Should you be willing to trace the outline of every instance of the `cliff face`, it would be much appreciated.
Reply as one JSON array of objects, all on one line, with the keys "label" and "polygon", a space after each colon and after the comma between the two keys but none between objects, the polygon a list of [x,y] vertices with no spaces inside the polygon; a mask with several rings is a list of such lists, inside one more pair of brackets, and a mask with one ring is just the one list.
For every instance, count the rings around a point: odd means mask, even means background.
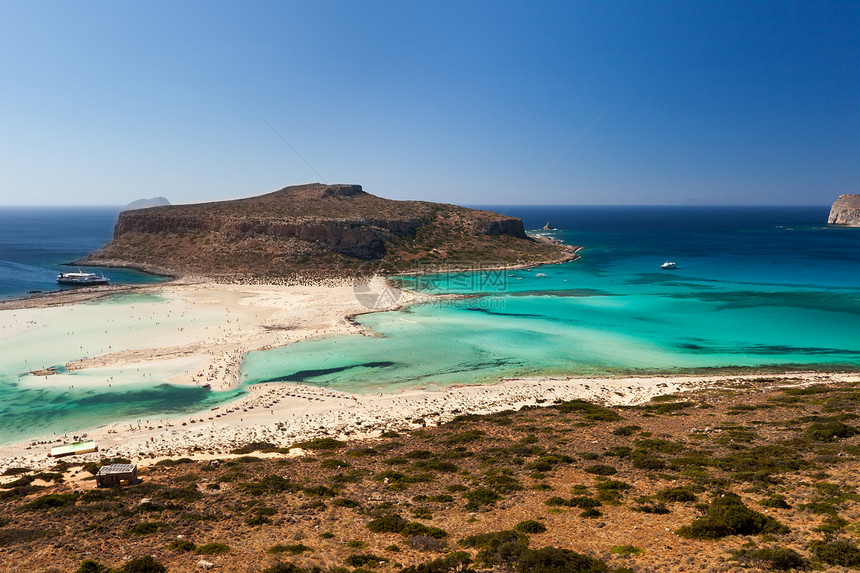
[{"label": "cliff face", "polygon": [[841,196],[833,203],[828,220],[828,224],[844,225],[849,226],[860,226],[860,194],[846,194]]},{"label": "cliff face", "polygon": [[479,264],[532,263],[564,257],[564,247],[537,242],[527,237],[521,220],[491,212],[428,202],[387,200],[367,193],[358,185],[334,185],[312,184],[285,188],[259,197],[205,204],[165,206],[121,212],[111,242],[85,260],[89,264],[121,265],[174,274],[282,276],[308,274],[349,274],[367,266],[367,261],[386,262],[393,272],[414,270],[419,265],[448,261]]}]

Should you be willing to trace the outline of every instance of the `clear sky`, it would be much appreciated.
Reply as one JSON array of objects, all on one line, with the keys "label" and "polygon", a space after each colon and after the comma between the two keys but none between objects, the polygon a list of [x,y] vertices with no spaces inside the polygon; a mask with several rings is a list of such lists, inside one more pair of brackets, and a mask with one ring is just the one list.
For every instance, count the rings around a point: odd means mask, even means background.
[{"label": "clear sky", "polygon": [[420,0],[90,1],[0,0],[0,204],[119,204],[157,195],[182,203],[250,196],[305,182],[356,183],[382,197],[471,204],[829,204],[841,193],[860,193],[860,1],[594,1]]}]

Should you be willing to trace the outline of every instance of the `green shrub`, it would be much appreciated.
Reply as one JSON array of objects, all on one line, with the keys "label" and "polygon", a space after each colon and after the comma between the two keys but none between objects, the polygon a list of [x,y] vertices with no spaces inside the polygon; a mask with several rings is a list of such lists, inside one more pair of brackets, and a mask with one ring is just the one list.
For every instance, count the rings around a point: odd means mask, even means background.
[{"label": "green shrub", "polygon": [[840,421],[833,421],[829,422],[812,423],[805,431],[805,435],[813,440],[823,442],[830,442],[836,439],[852,437],[860,432],[854,427],[846,424]]},{"label": "green shrub", "polygon": [[326,450],[332,450],[337,449],[345,445],[345,442],[340,441],[333,438],[315,438],[315,439],[295,444],[291,447],[317,451]]},{"label": "green shrub", "polygon": [[844,539],[832,541],[813,541],[809,547],[816,559],[830,565],[836,565],[846,567],[860,567],[860,549],[856,544]]},{"label": "green shrub", "polygon": [[331,504],[332,506],[339,507],[354,508],[359,506],[360,504],[358,501],[346,498],[339,498],[332,501]]},{"label": "green shrub", "polygon": [[79,568],[74,573],[108,573],[111,571],[107,567],[95,561],[89,559],[85,559],[81,564]]},{"label": "green shrub", "polygon": [[168,545],[168,549],[179,551],[193,551],[197,548],[195,544],[189,540],[185,539],[176,539],[178,540],[171,541]]},{"label": "green shrub", "polygon": [[446,441],[447,444],[452,445],[469,443],[479,439],[485,435],[485,432],[481,430],[467,430],[467,431],[450,436]]},{"label": "green shrub", "polygon": [[239,487],[249,494],[257,496],[267,494],[274,494],[286,492],[294,493],[302,490],[301,486],[297,485],[282,477],[277,475],[268,475],[255,482],[244,483]]},{"label": "green shrub", "polygon": [[617,473],[617,469],[611,465],[601,464],[596,464],[585,468],[585,472],[596,475],[605,476],[613,475]]},{"label": "green shrub", "polygon": [[627,426],[622,426],[615,429],[612,433],[617,436],[621,436],[624,437],[632,435],[637,431],[643,429],[637,425],[629,425]]},{"label": "green shrub", "polygon": [[576,496],[565,501],[563,505],[570,507],[574,507],[582,509],[590,509],[598,507],[602,505],[601,501],[585,496]]},{"label": "green shrub", "polygon": [[432,519],[433,515],[430,509],[424,506],[419,506],[412,510],[413,517],[421,519]]},{"label": "green shrub", "polygon": [[408,522],[399,516],[394,514],[381,517],[373,520],[367,524],[367,528],[372,532],[377,533],[400,533],[404,528]]},{"label": "green shrub", "polygon": [[351,554],[343,561],[348,565],[354,567],[360,567],[364,566],[375,567],[381,563],[385,563],[389,561],[389,559],[371,554]]},{"label": "green shrub", "polygon": [[327,498],[332,498],[336,497],[337,493],[336,491],[328,487],[321,485],[307,487],[302,490],[305,494]]},{"label": "green shrub", "polygon": [[538,550],[528,550],[522,553],[516,561],[516,571],[532,573],[611,573],[611,569],[602,561],[570,550],[553,547],[546,547]]},{"label": "green shrub", "polygon": [[470,536],[460,541],[461,546],[479,549],[476,558],[477,562],[492,567],[498,566],[509,567],[524,553],[528,550],[528,536],[512,530],[505,530],[497,532],[491,532]]},{"label": "green shrub", "polygon": [[634,511],[649,514],[664,515],[670,513],[670,511],[664,503],[651,501],[642,501],[636,506],[630,507]]},{"label": "green shrub", "polygon": [[336,469],[349,467],[349,463],[345,461],[337,459],[328,459],[324,460],[320,463],[320,467],[326,469]]},{"label": "green shrub", "polygon": [[503,497],[500,494],[490,489],[479,487],[465,494],[464,496],[467,500],[466,508],[470,510],[474,510],[484,506],[492,506]]},{"label": "green shrub", "polygon": [[578,413],[583,415],[587,420],[612,422],[623,420],[621,416],[614,411],[585,401],[576,399],[559,403],[554,405],[557,410],[563,413]]},{"label": "green shrub", "polygon": [[230,551],[230,547],[226,544],[213,542],[200,546],[196,549],[196,553],[201,555],[218,554],[225,553]]},{"label": "green shrub", "polygon": [[619,546],[615,546],[610,549],[610,553],[618,555],[640,555],[644,553],[642,549],[636,546],[632,545],[623,545]]},{"label": "green shrub", "polygon": [[667,488],[659,491],[656,495],[657,499],[664,502],[694,502],[698,499],[695,493],[690,488],[681,486],[681,487]]},{"label": "green shrub", "polygon": [[35,511],[51,509],[74,505],[77,499],[76,494],[48,494],[39,497],[21,507],[27,511]]},{"label": "green shrub", "polygon": [[143,536],[155,533],[158,529],[166,527],[166,524],[159,522],[142,522],[132,526],[128,529],[128,533],[139,536]]},{"label": "green shrub", "polygon": [[775,494],[769,498],[763,499],[758,502],[760,506],[771,508],[786,509],[790,509],[791,505],[786,502],[784,496],[780,494]]},{"label": "green shrub", "polygon": [[831,535],[837,533],[846,527],[850,522],[837,516],[829,516],[814,530],[823,533],[826,535]]},{"label": "green shrub", "polygon": [[458,551],[432,561],[408,567],[401,570],[400,573],[474,573],[474,569],[469,567],[472,561],[471,557],[466,552]]},{"label": "green shrub", "polygon": [[271,519],[263,515],[255,515],[245,519],[245,523],[250,526],[259,526],[267,524],[271,524]]},{"label": "green shrub", "polygon": [[589,508],[582,511],[579,515],[579,517],[586,518],[596,518],[602,516],[602,513],[598,509],[594,508]]},{"label": "green shrub", "polygon": [[740,564],[746,567],[755,567],[761,569],[775,569],[779,571],[788,571],[794,569],[800,569],[806,566],[806,560],[798,552],[786,547],[768,547],[763,549],[742,549],[735,552],[734,557]]},{"label": "green shrub", "polygon": [[146,556],[130,560],[123,567],[116,572],[118,573],[166,573],[166,567],[157,561],[152,556],[148,555]]},{"label": "green shrub", "polygon": [[289,553],[293,555],[298,555],[304,552],[313,550],[308,546],[300,543],[298,544],[286,545],[278,544],[274,546],[267,550],[267,553],[275,554],[278,553]]},{"label": "green shrub", "polygon": [[721,497],[717,498],[708,506],[706,516],[696,520],[690,525],[681,527],[676,533],[680,536],[695,539],[716,539],[731,535],[753,535],[761,533],[785,533],[789,529],[774,519],[747,508],[737,494],[727,493]]},{"label": "green shrub", "polygon": [[538,521],[534,520],[526,520],[518,523],[514,526],[514,530],[526,534],[537,534],[545,532],[547,528],[544,524]]}]

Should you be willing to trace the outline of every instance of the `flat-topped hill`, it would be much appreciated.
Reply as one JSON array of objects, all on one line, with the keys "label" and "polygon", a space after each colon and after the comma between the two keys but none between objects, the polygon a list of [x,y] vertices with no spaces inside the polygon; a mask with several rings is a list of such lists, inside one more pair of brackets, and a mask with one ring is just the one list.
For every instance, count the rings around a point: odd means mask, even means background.
[{"label": "flat-topped hill", "polygon": [[491,212],[444,204],[419,201],[397,201],[378,197],[363,191],[360,185],[327,185],[317,183],[284,188],[258,197],[200,204],[164,206],[121,212],[111,242],[87,258],[85,263],[130,267],[176,275],[196,274],[217,277],[245,277],[330,276],[374,272],[382,266],[393,272],[415,271],[434,264],[451,264],[459,267],[531,264],[572,258],[571,248],[528,238],[520,219]]},{"label": "flat-topped hill", "polygon": [[860,194],[844,194],[837,199],[832,206],[828,220],[828,224],[833,224],[851,226],[860,226]]}]

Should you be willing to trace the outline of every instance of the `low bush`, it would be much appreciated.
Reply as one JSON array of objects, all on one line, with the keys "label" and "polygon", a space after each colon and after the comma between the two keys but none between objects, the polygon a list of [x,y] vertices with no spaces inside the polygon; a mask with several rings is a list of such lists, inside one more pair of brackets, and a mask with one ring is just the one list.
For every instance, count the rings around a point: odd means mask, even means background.
[{"label": "low bush", "polygon": [[498,501],[502,499],[502,497],[498,492],[486,488],[480,487],[468,492],[464,496],[467,500],[466,508],[470,510],[475,510],[485,506],[493,506]]},{"label": "low bush", "polygon": [[640,555],[644,553],[642,549],[636,546],[632,545],[623,545],[610,548],[610,553],[618,555]]},{"label": "low bush", "polygon": [[292,555],[298,555],[308,551],[313,550],[308,546],[300,543],[298,544],[286,545],[278,544],[268,549],[267,553],[273,554],[280,553],[288,553]]},{"label": "low bush", "polygon": [[80,566],[74,573],[109,573],[110,569],[103,565],[93,560],[85,559]]},{"label": "low bush", "polygon": [[608,476],[613,475],[617,473],[617,469],[611,465],[601,464],[596,464],[591,466],[586,467],[584,471],[591,474],[603,476]]},{"label": "low bush", "polygon": [[165,566],[157,561],[152,556],[148,555],[146,556],[130,560],[121,568],[116,573],[166,573],[167,570]]},{"label": "low bush", "polygon": [[834,565],[846,567],[860,567],[860,548],[854,543],[845,539],[830,541],[813,541],[809,547],[816,559],[830,565]]},{"label": "low bush", "polygon": [[367,524],[367,528],[374,533],[400,533],[408,522],[400,516],[394,514],[381,517],[373,520]]},{"label": "low bush", "polygon": [[737,494],[727,493],[720,497],[716,498],[707,508],[705,517],[696,520],[690,525],[681,527],[676,533],[681,536],[693,539],[716,539],[732,535],[753,535],[763,533],[785,533],[789,529],[774,519],[747,508]]},{"label": "low bush", "polygon": [[797,569],[805,567],[807,560],[802,557],[799,553],[789,548],[773,547],[774,548],[751,549],[742,549],[736,552],[733,558],[746,567],[753,567],[761,569],[770,569],[784,571]]},{"label": "low bush", "polygon": [[297,443],[292,446],[294,448],[298,448],[317,451],[338,449],[345,445],[345,442],[337,440],[333,438],[314,438],[316,439]]},{"label": "low bush", "polygon": [[193,551],[196,549],[196,545],[189,540],[185,539],[176,539],[178,540],[171,541],[168,545],[168,549],[179,551],[186,551],[184,552]]},{"label": "low bush", "polygon": [[515,531],[526,534],[539,534],[545,532],[547,529],[543,523],[535,520],[527,520],[517,523],[514,527]]},{"label": "low bush", "polygon": [[361,567],[366,566],[371,567],[375,567],[381,564],[386,563],[390,560],[386,557],[382,557],[371,554],[351,554],[344,561],[345,564],[354,567]]},{"label": "low bush", "polygon": [[48,494],[39,497],[32,501],[22,506],[22,509],[29,511],[35,511],[52,509],[74,505],[78,497],[74,494]]},{"label": "low bush", "polygon": [[472,560],[468,553],[461,551],[457,551],[432,561],[408,567],[401,570],[400,573],[474,573],[475,570],[470,567]]},{"label": "low bush", "polygon": [[128,533],[133,535],[142,536],[148,535],[154,533],[160,529],[166,527],[166,524],[159,522],[142,522],[132,526],[128,529]]},{"label": "low bush", "polygon": [[805,435],[813,440],[823,442],[830,442],[836,439],[847,438],[860,433],[860,430],[841,421],[832,421],[830,422],[821,422],[812,424],[805,430]]},{"label": "low bush", "polygon": [[230,551],[230,547],[228,545],[221,543],[213,542],[200,546],[196,549],[196,553],[201,555],[220,554],[225,553]]}]

